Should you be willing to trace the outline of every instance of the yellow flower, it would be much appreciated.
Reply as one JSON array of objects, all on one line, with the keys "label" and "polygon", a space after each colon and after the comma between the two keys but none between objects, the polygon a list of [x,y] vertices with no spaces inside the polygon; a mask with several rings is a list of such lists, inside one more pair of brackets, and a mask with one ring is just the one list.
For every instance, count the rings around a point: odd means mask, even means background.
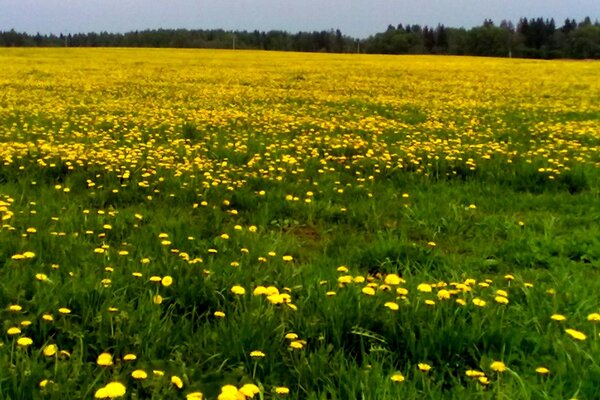
[{"label": "yellow flower", "polygon": [[127,353],[123,358],[124,361],[133,361],[137,359],[137,356],[135,354]]},{"label": "yellow flower", "polygon": [[265,353],[261,351],[257,350],[250,352],[250,357],[255,358],[263,358],[265,357]]},{"label": "yellow flower", "polygon": [[11,336],[16,335],[21,333],[21,329],[17,327],[12,327],[7,330],[7,334]]},{"label": "yellow flower", "polygon": [[578,340],[583,341],[587,339],[587,336],[583,333],[579,331],[572,329],[565,329],[565,332],[575,339]]},{"label": "yellow flower", "polygon": [[20,312],[22,309],[23,308],[19,305],[10,305],[8,308],[9,311],[14,312]]},{"label": "yellow flower", "polygon": [[71,313],[71,310],[67,308],[63,307],[58,309],[58,312],[62,314],[67,314]]},{"label": "yellow flower", "polygon": [[252,384],[244,384],[239,390],[243,395],[247,397],[252,398],[257,394],[260,393],[260,389],[256,385]]},{"label": "yellow flower", "polygon": [[389,274],[385,276],[384,282],[385,284],[390,285],[399,285],[405,282],[404,279],[400,278],[397,274]]},{"label": "yellow flower", "polygon": [[126,392],[126,387],[119,382],[111,382],[102,388],[98,389],[95,394],[95,398],[102,399],[110,398],[111,399],[124,396]]},{"label": "yellow flower", "polygon": [[432,291],[432,287],[430,284],[424,283],[422,283],[418,285],[417,288],[418,291],[428,293]]},{"label": "yellow flower", "polygon": [[290,341],[289,345],[291,348],[296,349],[302,349],[304,346],[304,342],[300,340],[295,340],[291,342]]},{"label": "yellow flower", "polygon": [[507,369],[506,365],[501,361],[495,361],[491,363],[490,368],[493,370],[497,372],[505,372]]},{"label": "yellow flower", "polygon": [[164,276],[161,281],[161,282],[164,287],[168,287],[172,285],[173,281],[173,278],[170,276]]},{"label": "yellow flower", "polygon": [[139,380],[143,380],[147,378],[148,375],[147,374],[144,370],[138,369],[139,370],[134,370],[131,374],[131,376],[135,379]]},{"label": "yellow flower", "polygon": [[186,400],[203,400],[204,397],[203,396],[202,392],[192,392],[186,395]]},{"label": "yellow flower", "polygon": [[369,296],[373,296],[375,294],[375,290],[371,287],[364,287],[361,292]]},{"label": "yellow flower", "polygon": [[428,372],[432,368],[429,364],[423,363],[419,363],[418,366],[419,370],[423,372]]},{"label": "yellow flower", "polygon": [[342,273],[346,273],[348,272],[348,268],[345,266],[340,266],[336,269],[338,273],[339,272]]},{"label": "yellow flower", "polygon": [[465,374],[469,377],[471,377],[476,378],[485,376],[485,375],[482,371],[474,370],[467,370]]},{"label": "yellow flower", "polygon": [[401,382],[405,381],[405,377],[400,373],[395,373],[389,378],[394,382]]},{"label": "yellow flower", "polygon": [[97,360],[97,364],[101,366],[109,366],[113,365],[113,358],[111,354],[107,353],[102,353],[98,356]]},{"label": "yellow flower", "polygon": [[587,316],[587,320],[589,321],[596,322],[600,322],[600,313],[592,313]]},{"label": "yellow flower", "polygon": [[162,296],[157,294],[153,296],[153,303],[157,305],[159,305],[163,302],[163,298]]},{"label": "yellow flower", "polygon": [[482,307],[486,306],[487,302],[479,298],[474,298],[472,301],[474,305],[479,306],[477,307]]},{"label": "yellow flower", "polygon": [[550,372],[548,368],[544,367],[539,367],[535,370],[538,374],[542,375],[546,375]]},{"label": "yellow flower", "polygon": [[174,376],[171,377],[171,383],[177,387],[178,389],[182,389],[183,385],[183,381],[179,377],[174,375]]},{"label": "yellow flower", "polygon": [[43,352],[44,356],[51,357],[53,356],[57,353],[58,349],[56,345],[55,344],[51,344],[44,347]]},{"label": "yellow flower", "polygon": [[291,332],[285,335],[285,339],[292,340],[296,340],[298,337],[299,336],[295,333]]},{"label": "yellow flower", "polygon": [[39,385],[40,389],[44,389],[50,384],[55,383],[51,380],[45,379],[41,381],[40,381]]},{"label": "yellow flower", "polygon": [[437,292],[437,296],[439,300],[441,300],[450,299],[451,295],[449,291],[445,289],[442,289]]},{"label": "yellow flower", "polygon": [[289,394],[290,391],[289,388],[281,386],[277,387],[275,387],[275,391],[277,394],[284,395]]},{"label": "yellow flower", "polygon": [[33,344],[33,340],[31,338],[27,337],[22,337],[17,340],[17,345],[21,347],[27,347]]},{"label": "yellow flower", "polygon": [[502,304],[508,304],[509,302],[508,298],[507,298],[503,296],[496,296],[494,299],[497,303]]},{"label": "yellow flower", "polygon": [[567,318],[563,315],[559,314],[553,314],[551,317],[552,320],[559,321],[565,321],[566,319]]},{"label": "yellow flower", "polygon": [[293,256],[289,255],[284,255],[282,258],[283,261],[288,262],[294,261],[293,260]]},{"label": "yellow flower", "polygon": [[393,302],[386,302],[384,305],[384,306],[393,311],[397,311],[399,309],[399,305],[397,303]]},{"label": "yellow flower", "polygon": [[236,295],[240,295],[240,296],[245,294],[246,292],[246,291],[242,286],[236,285],[231,288],[231,292]]},{"label": "yellow flower", "polygon": [[215,317],[219,318],[223,318],[227,315],[224,312],[220,311],[215,311],[214,314]]}]

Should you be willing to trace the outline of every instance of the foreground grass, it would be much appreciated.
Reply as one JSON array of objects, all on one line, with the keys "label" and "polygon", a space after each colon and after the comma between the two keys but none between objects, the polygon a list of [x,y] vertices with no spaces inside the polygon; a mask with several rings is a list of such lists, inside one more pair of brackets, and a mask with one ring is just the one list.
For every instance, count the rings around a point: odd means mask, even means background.
[{"label": "foreground grass", "polygon": [[600,251],[599,95],[596,63],[541,62],[420,57],[366,57],[216,51],[90,50],[2,50],[0,57],[8,66],[0,112],[1,157],[0,303],[3,322],[0,381],[0,397],[9,399],[110,397],[119,393],[101,389],[110,382],[123,383],[127,398],[184,398],[200,391],[207,398],[250,398],[249,383],[261,390],[254,398],[342,399],[449,398],[598,398]]}]

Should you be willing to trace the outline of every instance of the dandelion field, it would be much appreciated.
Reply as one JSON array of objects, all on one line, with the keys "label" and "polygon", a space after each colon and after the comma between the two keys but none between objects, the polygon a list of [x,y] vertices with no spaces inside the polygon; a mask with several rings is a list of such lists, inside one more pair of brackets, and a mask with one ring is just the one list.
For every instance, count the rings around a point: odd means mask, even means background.
[{"label": "dandelion field", "polygon": [[335,55],[243,51],[119,49],[0,49],[0,315],[0,399],[71,399],[104,398],[151,399],[600,399],[600,65],[596,62],[502,60],[458,57]]}]

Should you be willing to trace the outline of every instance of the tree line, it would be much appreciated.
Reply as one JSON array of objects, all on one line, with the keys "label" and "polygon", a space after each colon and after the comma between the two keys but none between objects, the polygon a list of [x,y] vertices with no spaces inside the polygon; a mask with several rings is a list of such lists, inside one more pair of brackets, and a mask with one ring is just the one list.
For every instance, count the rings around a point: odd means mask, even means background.
[{"label": "tree line", "polygon": [[364,39],[358,39],[345,35],[339,30],[304,32],[292,33],[278,30],[264,31],[229,31],[221,29],[201,30],[177,29],[165,29],[134,31],[126,33],[111,33],[107,32],[93,33],[32,35],[14,31],[0,31],[0,46],[71,47],[127,47],[224,48],[314,52],[397,54],[441,54],[554,59],[561,58],[600,59],[600,23],[588,17],[579,22],[567,18],[559,28],[553,19],[535,18],[521,18],[516,25],[509,21],[503,21],[497,26],[492,20],[486,19],[483,24],[469,29],[445,27],[441,24],[435,27],[416,25],[389,25],[386,30]]}]

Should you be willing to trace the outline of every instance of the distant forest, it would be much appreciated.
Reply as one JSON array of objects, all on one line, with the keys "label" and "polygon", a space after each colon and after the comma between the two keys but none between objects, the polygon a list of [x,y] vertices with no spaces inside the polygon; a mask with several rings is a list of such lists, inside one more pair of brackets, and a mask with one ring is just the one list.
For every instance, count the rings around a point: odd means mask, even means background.
[{"label": "distant forest", "polygon": [[0,32],[0,46],[62,47],[128,47],[252,49],[309,52],[399,54],[440,54],[553,59],[557,58],[600,59],[600,22],[587,18],[578,22],[573,19],[566,19],[562,26],[557,26],[554,19],[534,18],[521,18],[516,25],[509,21],[503,21],[498,25],[491,20],[485,20],[482,25],[468,29],[447,27],[440,25],[433,27],[414,25],[389,25],[386,30],[364,39],[355,39],[337,30],[291,33],[284,31],[228,31],[220,29],[203,30],[169,29],[134,31],[122,34],[109,32],[47,35],[20,33],[13,30]]}]

